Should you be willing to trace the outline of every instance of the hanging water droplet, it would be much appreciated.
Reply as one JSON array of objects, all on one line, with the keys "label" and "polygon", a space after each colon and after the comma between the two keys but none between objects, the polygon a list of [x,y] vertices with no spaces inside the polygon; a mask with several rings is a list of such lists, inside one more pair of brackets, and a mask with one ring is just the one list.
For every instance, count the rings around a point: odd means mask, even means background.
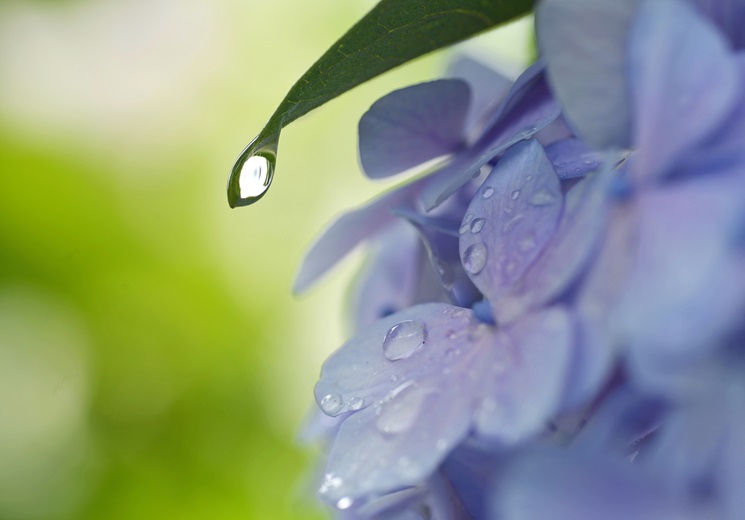
[{"label": "hanging water droplet", "polygon": [[532,195],[529,200],[530,204],[537,207],[549,205],[555,201],[556,197],[550,192],[547,189],[543,188]]},{"label": "hanging water droplet", "polygon": [[233,165],[228,182],[228,200],[230,207],[245,206],[257,202],[268,190],[273,178],[276,162],[277,139],[269,139],[268,143],[259,147],[255,138],[244,150]]},{"label": "hanging water droplet", "polygon": [[356,411],[362,408],[364,401],[362,398],[358,397],[354,397],[349,400],[348,405],[348,409],[352,411]]},{"label": "hanging water droplet", "polygon": [[501,231],[504,234],[509,234],[515,227],[520,221],[524,219],[524,215],[516,215],[503,224]]},{"label": "hanging water droplet", "polygon": [[408,320],[399,323],[390,328],[386,334],[383,343],[383,351],[386,358],[392,361],[408,358],[425,343],[427,333],[425,325],[419,321]]},{"label": "hanging water droplet", "polygon": [[415,423],[423,402],[428,393],[412,385],[405,387],[405,388],[396,394],[396,396],[382,404],[379,416],[376,421],[376,427],[381,433],[390,434],[399,434],[408,431]]},{"label": "hanging water droplet", "polygon": [[488,187],[483,190],[482,195],[483,199],[488,199],[493,196],[495,190],[491,187]]},{"label": "hanging water droplet", "polygon": [[343,402],[340,396],[336,394],[328,394],[321,399],[320,406],[323,412],[328,415],[332,416],[336,414],[341,410]]},{"label": "hanging water droplet", "polygon": [[481,272],[486,265],[487,255],[486,246],[481,242],[470,245],[464,252],[462,258],[464,268],[471,274],[475,275]]},{"label": "hanging water droplet", "polygon": [[516,200],[520,195],[520,190],[514,190],[511,194],[511,198],[512,200]]},{"label": "hanging water droplet", "polygon": [[474,234],[476,234],[480,232],[484,226],[485,222],[486,221],[482,218],[477,218],[472,221],[470,225],[470,231]]}]

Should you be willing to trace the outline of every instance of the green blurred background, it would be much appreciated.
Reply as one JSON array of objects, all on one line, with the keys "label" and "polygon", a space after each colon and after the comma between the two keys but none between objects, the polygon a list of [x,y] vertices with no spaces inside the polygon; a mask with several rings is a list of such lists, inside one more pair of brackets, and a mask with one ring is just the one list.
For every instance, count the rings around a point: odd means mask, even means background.
[{"label": "green blurred background", "polygon": [[[346,29],[375,3],[371,1],[239,0],[5,0],[0,7],[0,519],[247,519],[324,518],[324,512],[313,503],[313,454],[294,440],[312,401],[312,388],[323,360],[344,339],[343,289],[355,262],[299,301],[290,295],[290,285],[302,253],[321,228],[340,210],[359,204],[383,187],[363,180],[356,159],[356,125],[360,115],[378,97],[395,88],[435,77],[446,59],[443,53],[421,60],[362,87],[287,128],[281,142],[277,177],[268,195],[257,206],[229,211],[223,190],[231,162],[258,130],[293,82]],[[477,51],[507,45],[513,64],[524,58],[528,38],[494,35],[470,44]]]}]

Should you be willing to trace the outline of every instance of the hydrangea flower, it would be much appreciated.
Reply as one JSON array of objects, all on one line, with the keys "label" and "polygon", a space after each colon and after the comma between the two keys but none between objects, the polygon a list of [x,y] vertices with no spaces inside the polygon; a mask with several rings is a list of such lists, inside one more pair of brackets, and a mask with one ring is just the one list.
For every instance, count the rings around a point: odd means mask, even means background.
[{"label": "hydrangea flower", "polygon": [[745,310],[745,34],[745,4],[738,0],[544,0],[537,9],[537,33],[541,57],[512,84],[469,61],[457,65],[464,79],[444,79],[399,90],[375,103],[360,122],[360,156],[364,171],[373,179],[393,175],[440,156],[448,158],[433,170],[337,220],[313,246],[297,277],[296,290],[304,290],[361,241],[369,244],[369,258],[354,294],[355,335],[325,362],[314,393],[321,412],[336,419],[328,430],[329,448],[319,494],[344,518],[527,519],[738,519],[745,509],[741,488],[745,472],[745,354],[742,317]]}]

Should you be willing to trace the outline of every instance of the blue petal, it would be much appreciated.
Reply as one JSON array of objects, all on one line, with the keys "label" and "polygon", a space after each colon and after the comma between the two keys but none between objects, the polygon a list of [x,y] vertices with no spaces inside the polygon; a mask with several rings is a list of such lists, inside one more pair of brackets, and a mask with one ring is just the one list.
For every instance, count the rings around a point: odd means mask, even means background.
[{"label": "blue petal", "polygon": [[686,2],[677,0],[653,0],[644,2],[631,29],[629,67],[632,80],[631,91],[634,114],[634,143],[638,148],[635,175],[639,178],[655,178],[665,174],[693,146],[699,144],[722,123],[734,103],[738,85],[738,77],[736,63],[716,29],[700,16]]},{"label": "blue petal", "polygon": [[451,63],[447,71],[447,76],[465,80],[471,86],[471,102],[465,126],[467,135],[475,130],[479,130],[485,123],[485,118],[496,109],[511,87],[511,81],[494,70],[469,57],[461,56]]},{"label": "blue petal", "polygon": [[469,148],[456,155],[452,162],[434,175],[422,193],[422,200],[427,210],[433,209],[457,191],[479,172],[480,168],[516,143],[530,138],[551,123],[556,120],[560,113],[559,107],[548,88],[543,72],[544,68],[542,62],[536,62],[519,77],[503,102],[482,136]]},{"label": "blue petal", "polygon": [[464,125],[470,102],[470,89],[466,82],[456,79],[444,79],[416,85],[395,91],[375,102],[359,121],[359,150],[361,165],[369,178],[381,178],[396,174],[434,158],[449,154],[462,147],[464,138]]},{"label": "blue petal", "polygon": [[[458,256],[458,223],[451,224],[451,220],[424,216],[412,210],[402,210],[395,213],[400,216],[407,219],[417,230],[427,252],[432,270],[439,285],[452,303],[461,307],[470,307],[472,303],[480,297],[480,293],[475,287],[465,272]],[[431,290],[429,301],[443,300],[435,296]]]},{"label": "blue petal", "polygon": [[626,47],[629,27],[640,0],[545,0],[538,5],[536,12],[536,28],[540,52],[546,58],[549,81],[555,94],[562,104],[565,116],[580,137],[597,148],[627,148],[630,144],[630,104],[627,93],[626,62]]},{"label": "blue petal", "polygon": [[[467,210],[460,240],[460,252],[464,267],[477,287],[496,305],[504,294],[510,293],[514,285],[538,257],[556,229],[563,205],[560,183],[540,144],[532,140],[512,146],[485,181]],[[497,312],[498,322],[502,319]]]},{"label": "blue petal", "polygon": [[371,244],[369,255],[357,280],[353,289],[351,310],[354,316],[355,331],[364,328],[381,318],[414,304],[418,289],[419,273],[423,251],[420,241],[415,231],[406,222],[393,222],[390,227],[381,232]]},{"label": "blue petal", "polygon": [[590,176],[571,189],[566,195],[563,213],[556,232],[546,236],[550,240],[545,243],[541,253],[532,265],[522,271],[520,283],[512,283],[501,299],[495,302],[495,310],[498,320],[509,321],[529,309],[538,307],[552,300],[568,289],[574,280],[581,274],[597,244],[605,224],[605,212],[607,204],[606,187],[612,172],[602,172],[605,174]]},{"label": "blue petal", "polygon": [[720,29],[724,32],[731,47],[738,50],[745,48],[745,1],[741,0],[695,0],[695,2],[708,17],[715,22]]},{"label": "blue petal", "polygon": [[603,161],[601,153],[591,148],[581,140],[575,138],[571,138],[554,142],[545,147],[545,151],[547,156],[551,162],[557,175],[562,179],[580,178],[599,168]]},{"label": "blue petal", "polygon": [[665,487],[665,483],[652,471],[644,471],[625,462],[601,456],[588,456],[580,453],[557,450],[536,452],[523,456],[510,465],[499,480],[496,493],[493,497],[494,518],[504,518],[512,520],[550,520],[561,519],[584,520],[675,520],[702,519],[684,499]]},{"label": "blue petal", "polygon": [[395,218],[391,210],[398,207],[405,207],[411,204],[414,196],[421,187],[421,180],[402,186],[358,209],[344,214],[331,224],[309,249],[296,275],[293,287],[293,293],[302,293],[312,286],[316,281],[357,246],[361,242],[381,231],[394,222]]},{"label": "blue petal", "polygon": [[636,210],[639,218],[633,268],[626,282],[626,294],[614,315],[621,334],[630,345],[632,354],[639,363],[659,365],[672,364],[695,359],[717,347],[722,338],[742,323],[742,313],[745,308],[745,266],[742,249],[736,240],[743,227],[744,212],[741,195],[745,189],[740,170],[730,175],[722,174],[692,181],[639,195]]},{"label": "blue petal", "polygon": [[[573,320],[565,309],[553,308],[527,317],[520,322],[498,329],[485,325],[474,318],[471,311],[442,304],[427,304],[414,307],[379,321],[346,344],[325,363],[315,393],[323,409],[333,399],[335,415],[361,407],[343,422],[329,457],[327,472],[335,478],[336,486],[324,488],[325,499],[333,501],[389,491],[416,484],[432,473],[450,451],[474,428],[480,434],[508,443],[519,442],[542,429],[560,401],[573,342]],[[409,354],[391,362],[384,354],[384,339],[394,326],[411,321],[423,325],[422,341]]]}]

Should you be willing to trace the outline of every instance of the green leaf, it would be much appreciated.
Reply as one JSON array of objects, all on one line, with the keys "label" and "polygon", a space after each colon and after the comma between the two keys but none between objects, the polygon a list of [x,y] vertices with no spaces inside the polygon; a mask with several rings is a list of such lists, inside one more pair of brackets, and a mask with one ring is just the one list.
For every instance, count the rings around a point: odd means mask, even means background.
[{"label": "green leaf", "polygon": [[535,0],[383,0],[334,44],[293,86],[261,132],[244,150],[233,167],[228,184],[228,199],[231,207],[249,205],[259,200],[266,192],[273,178],[281,129],[294,120],[358,85],[399,65],[437,49],[447,46],[525,14],[531,10]]}]

